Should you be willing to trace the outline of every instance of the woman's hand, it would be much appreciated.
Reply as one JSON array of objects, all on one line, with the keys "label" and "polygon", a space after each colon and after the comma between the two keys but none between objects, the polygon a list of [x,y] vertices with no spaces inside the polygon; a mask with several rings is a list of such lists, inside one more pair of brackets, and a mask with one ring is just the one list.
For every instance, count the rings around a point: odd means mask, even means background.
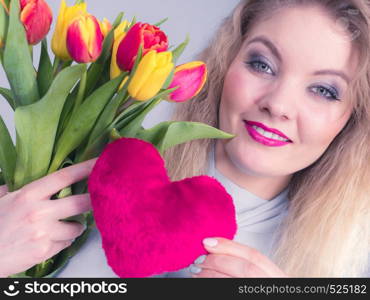
[{"label": "woman's hand", "polygon": [[222,238],[208,238],[203,241],[203,243],[206,249],[210,254],[201,256],[196,260],[194,265],[189,269],[194,273],[193,278],[205,277],[237,277],[241,278],[264,277],[288,277],[283,271],[272,262],[269,258],[252,248],[230,240]]},{"label": "woman's hand", "polygon": [[60,170],[28,184],[16,191],[8,193],[6,185],[0,186],[0,277],[4,277],[21,272],[53,256],[71,244],[84,230],[84,226],[77,222],[64,222],[59,220],[89,211],[91,207],[89,194],[75,195],[51,201],[50,197],[64,188],[87,177],[90,173],[97,159],[95,158]]}]

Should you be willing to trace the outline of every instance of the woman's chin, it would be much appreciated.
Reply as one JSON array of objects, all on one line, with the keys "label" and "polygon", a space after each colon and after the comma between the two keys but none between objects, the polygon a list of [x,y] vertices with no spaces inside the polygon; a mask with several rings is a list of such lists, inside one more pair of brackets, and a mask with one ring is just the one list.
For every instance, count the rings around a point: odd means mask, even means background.
[{"label": "woman's chin", "polygon": [[244,173],[255,176],[277,176],[282,173],[285,173],[279,171],[279,164],[281,163],[281,159],[272,157],[271,154],[265,151],[259,147],[256,147],[248,141],[236,141],[231,141],[225,145],[226,159],[230,160],[232,164]]}]

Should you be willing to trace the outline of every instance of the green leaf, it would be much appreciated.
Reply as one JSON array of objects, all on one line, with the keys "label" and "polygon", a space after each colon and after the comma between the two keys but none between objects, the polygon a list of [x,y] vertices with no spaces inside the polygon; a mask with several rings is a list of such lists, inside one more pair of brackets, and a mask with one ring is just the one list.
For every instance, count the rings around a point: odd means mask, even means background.
[{"label": "green leaf", "polygon": [[113,128],[110,132],[110,136],[109,134],[110,140],[112,140],[113,141],[118,139],[121,138],[122,138],[122,137],[118,131],[117,132],[116,128]]},{"label": "green leaf", "polygon": [[53,160],[48,172],[51,173],[58,169],[63,160],[75,149],[80,145],[89,134],[99,116],[107,103],[112,97],[121,83],[122,82],[123,74],[108,82],[97,90],[87,98],[71,117],[65,129],[61,135],[57,143]]},{"label": "green leaf", "polygon": [[78,85],[78,90],[76,98],[74,102],[73,110],[72,111],[72,115],[73,115],[75,111],[79,108],[85,98],[86,85],[87,77],[87,71],[84,71]]},{"label": "green leaf", "polygon": [[124,86],[115,97],[113,97],[109,103],[108,103],[104,109],[104,110],[95,125],[89,138],[89,144],[103,132],[105,128],[107,128],[109,124],[111,124],[113,120],[118,109],[127,96],[127,91],[125,87],[126,86]]},{"label": "green leaf", "polygon": [[2,88],[0,86],[0,94],[7,100],[9,104],[12,108],[14,110],[16,109],[16,105],[15,103],[13,94],[11,90],[10,89]]},{"label": "green leaf", "polygon": [[68,95],[63,108],[60,119],[57,132],[56,139],[57,141],[65,128],[71,116],[71,112],[73,108],[75,99],[76,99],[78,92],[78,84],[77,84],[71,93]]},{"label": "green leaf", "polygon": [[137,56],[136,56],[134,64],[132,69],[131,72],[129,80],[130,83],[139,65],[140,61],[142,57],[143,51],[142,47],[140,44],[138,51]]},{"label": "green leaf", "polygon": [[32,277],[39,278],[41,278],[45,276],[52,271],[54,260],[53,258],[50,258],[45,261],[39,264],[38,264],[32,268]]},{"label": "green leaf", "polygon": [[0,167],[2,171],[2,175],[6,184],[7,184],[9,191],[11,191],[13,186],[13,178],[15,169],[16,161],[16,152],[15,147],[12,140],[7,128],[1,116],[0,117]]},{"label": "green leaf", "polygon": [[120,12],[114,21],[112,25],[113,30],[114,29],[116,28],[121,24],[123,16],[124,16],[124,13],[122,12]]},{"label": "green leaf", "polygon": [[119,131],[121,135],[128,137],[135,137],[136,133],[141,127],[141,125],[147,115],[161,100],[163,98],[177,88],[172,88],[174,89],[163,90],[150,100],[146,101],[143,105],[137,104],[135,108],[131,110],[128,107],[129,112],[123,111],[128,114],[121,116],[121,121],[117,122],[119,123],[114,122],[111,126],[111,128],[116,127]]},{"label": "green leaf", "polygon": [[[71,185],[67,187],[66,187],[58,192],[55,196],[54,194],[51,199],[60,199],[69,196],[73,194],[72,191],[72,187]],[[69,158],[67,157],[61,165],[60,169],[73,165],[73,161]]]},{"label": "green leaf", "polygon": [[[3,44],[5,44],[8,27],[9,18],[5,9],[1,4],[0,6],[0,43]],[[2,49],[0,49],[1,53],[1,60],[2,58]],[[0,48],[4,47],[3,46],[2,44]]]},{"label": "green leaf", "polygon": [[3,174],[0,170],[0,185],[2,185],[6,184],[5,181],[4,176],[3,178]]},{"label": "green leaf", "polygon": [[130,137],[135,137],[137,133],[140,129],[143,122],[148,113],[161,101],[160,97],[152,99],[148,102],[149,104],[140,112],[136,115],[133,115],[133,117],[129,117],[130,121],[126,122],[128,124],[123,127],[117,127],[119,128],[119,132],[121,136]]},{"label": "green leaf", "polygon": [[136,16],[134,16],[131,21],[130,24],[130,25],[127,29],[127,31],[131,29],[137,22]]},{"label": "green leaf", "polygon": [[128,107],[123,111],[116,117],[115,118],[111,124],[112,124],[112,128],[116,126],[116,125],[120,123],[125,119],[134,114],[135,114],[140,111],[148,105],[148,102],[136,101],[135,101]]},{"label": "green leaf", "polygon": [[235,137],[235,135],[230,134],[208,125],[198,122],[187,122],[167,121],[158,124],[150,129],[142,129],[137,133],[136,138],[142,139],[151,143],[162,153],[169,148],[173,146],[197,139],[211,138],[220,139],[227,139]]},{"label": "green leaf", "polygon": [[67,68],[60,72],[55,79],[46,95],[39,101],[33,104],[16,108],[15,114],[15,121],[17,137],[16,147],[18,156],[15,173],[15,190],[26,184],[43,176],[47,173],[55,141],[55,138],[62,109],[68,94],[71,89],[82,75],[86,68],[85,65],[76,65]]},{"label": "green leaf", "polygon": [[108,66],[109,63],[107,61],[105,66],[104,66],[102,71],[99,77],[99,79],[94,89],[95,90],[105,84],[109,81],[111,80],[110,77],[110,70]]},{"label": "green leaf", "polygon": [[94,90],[102,74],[104,67],[108,67],[103,63],[104,64],[100,64],[96,62],[91,64],[88,70],[87,80],[86,87],[86,96],[89,96]]},{"label": "green leaf", "polygon": [[109,59],[111,55],[111,51],[113,46],[114,40],[114,29],[112,28],[107,35],[104,40],[103,45],[103,49],[101,54],[98,59],[96,63],[92,63],[95,64],[103,64]]},{"label": "green leaf", "polygon": [[25,272],[22,272],[8,276],[8,278],[31,278],[33,277],[26,274],[27,272],[28,271],[23,271]]},{"label": "green leaf", "polygon": [[165,18],[158,22],[153,25],[159,27],[160,26],[168,20],[168,16],[167,18]]},{"label": "green leaf", "polygon": [[182,43],[176,48],[172,51],[173,56],[173,60],[175,64],[176,63],[178,59],[181,55],[185,49],[188,44],[190,40],[189,35],[187,35],[185,41]]},{"label": "green leaf", "polygon": [[24,27],[19,19],[20,7],[19,0],[10,2],[10,13],[9,26],[5,48],[3,66],[15,98],[16,107],[24,105],[31,104],[39,100],[39,95],[36,77],[36,75],[30,54]]},{"label": "green leaf", "polygon": [[162,88],[163,89],[167,89],[169,87],[173,80],[175,72],[175,68],[173,68],[171,72],[167,78]]},{"label": "green leaf", "polygon": [[39,65],[37,75],[37,80],[39,91],[40,96],[42,97],[46,94],[52,83],[53,79],[53,68],[48,52],[47,44],[47,40],[45,38],[42,42],[41,47],[41,51]]}]

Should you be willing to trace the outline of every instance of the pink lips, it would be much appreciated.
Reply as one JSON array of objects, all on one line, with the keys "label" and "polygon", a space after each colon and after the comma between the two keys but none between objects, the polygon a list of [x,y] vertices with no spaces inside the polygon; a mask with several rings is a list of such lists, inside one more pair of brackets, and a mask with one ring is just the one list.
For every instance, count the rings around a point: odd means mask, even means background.
[{"label": "pink lips", "polygon": [[[292,143],[289,138],[281,132],[278,130],[269,128],[264,125],[264,124],[256,122],[248,121],[244,121],[245,125],[246,128],[250,136],[256,141],[266,146],[275,147],[283,146]],[[266,131],[268,131],[278,135],[285,139],[289,140],[290,141],[286,142],[278,140],[268,138],[262,135],[257,131],[253,128],[253,126],[257,126],[261,128]]]}]

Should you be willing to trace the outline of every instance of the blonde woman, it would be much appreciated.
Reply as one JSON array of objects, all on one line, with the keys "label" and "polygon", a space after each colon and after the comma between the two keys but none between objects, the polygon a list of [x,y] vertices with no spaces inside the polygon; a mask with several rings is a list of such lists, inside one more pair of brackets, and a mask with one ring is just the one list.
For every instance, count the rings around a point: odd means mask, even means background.
[{"label": "blonde woman", "polygon": [[[191,269],[196,277],[275,277],[282,276],[317,277],[370,276],[370,32],[370,2],[362,0],[243,0],[221,27],[210,46],[202,53],[201,58],[206,61],[209,69],[208,85],[197,99],[177,106],[174,119],[204,122],[238,136],[230,140],[199,140],[173,148],[166,155],[167,167],[173,180],[203,174],[211,167],[223,184],[231,187],[238,214],[239,229],[234,241],[218,239],[207,240],[210,245],[205,247],[211,254],[200,258]],[[286,208],[282,203],[286,197]],[[214,153],[215,168],[212,163]]]},{"label": "blonde woman", "polygon": [[[233,241],[211,236],[203,242],[209,254],[199,258],[189,267],[179,271],[160,275],[166,277],[355,277],[370,276],[370,95],[370,4],[364,0],[242,0],[230,17],[226,18],[210,46],[202,53],[201,58],[207,62],[209,70],[208,84],[198,98],[178,106],[173,119],[205,122],[237,136],[229,140],[199,140],[176,147],[165,153],[167,168],[172,180],[204,174],[214,176],[222,183],[233,198],[237,213],[238,231]],[[22,271],[27,267],[44,260],[68,245],[82,231],[79,226],[69,227],[58,222],[58,218],[91,209],[88,195],[68,197],[64,204],[51,206],[46,199],[55,192],[89,174],[95,159],[57,172],[26,186],[19,191],[6,194],[6,187],[2,187],[3,197],[0,202],[0,215],[20,203],[26,203],[21,213],[0,219],[0,228],[7,228],[7,232],[0,230],[0,245],[9,245],[5,256],[12,264],[0,261],[3,276]],[[71,260],[57,277],[116,277],[108,266],[102,249],[99,233],[95,231],[81,250]],[[32,224],[26,231],[15,225],[28,222]],[[42,204],[44,214],[31,214]],[[37,200],[43,187],[47,187],[41,200]],[[50,231],[58,234],[58,238],[53,240]],[[43,216],[50,216],[48,222]],[[18,233],[18,239],[12,239]]]}]

